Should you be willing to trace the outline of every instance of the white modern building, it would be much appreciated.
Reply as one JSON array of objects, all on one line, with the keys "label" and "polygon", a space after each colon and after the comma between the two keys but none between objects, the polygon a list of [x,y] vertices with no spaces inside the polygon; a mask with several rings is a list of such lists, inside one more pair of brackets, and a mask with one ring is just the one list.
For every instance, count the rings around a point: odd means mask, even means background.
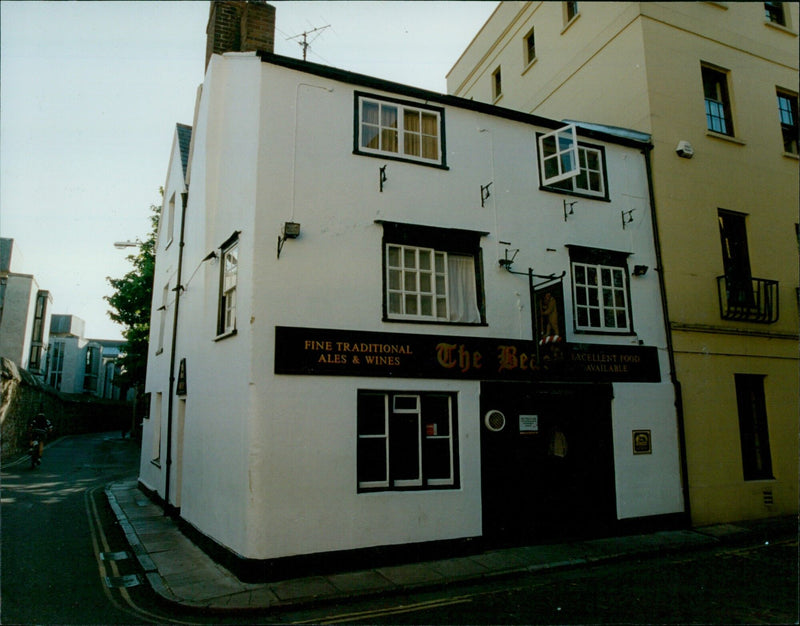
[{"label": "white modern building", "polygon": [[46,366],[46,356],[45,352],[48,341],[48,332],[53,298],[49,291],[39,289],[35,276],[18,271],[22,266],[20,253],[14,239],[0,237],[0,356],[8,358],[41,379],[44,374]]},{"label": "white modern building", "polygon": [[53,314],[51,321],[45,382],[51,387],[63,393],[76,394],[88,394],[99,398],[116,400],[125,399],[121,395],[121,391],[114,382],[119,372],[118,359],[125,341],[117,340],[92,339],[85,337],[85,321],[76,316],[65,314]]},{"label": "white modern building", "polygon": [[211,55],[191,130],[179,125],[173,142],[157,246],[147,390],[152,400],[143,431],[140,483],[217,549],[256,568],[274,560],[391,546],[423,546],[461,540],[544,541],[557,537],[622,532],[638,525],[683,523],[684,503],[679,425],[665,325],[649,178],[648,136],[613,128],[583,127],[266,53],[228,53]]}]

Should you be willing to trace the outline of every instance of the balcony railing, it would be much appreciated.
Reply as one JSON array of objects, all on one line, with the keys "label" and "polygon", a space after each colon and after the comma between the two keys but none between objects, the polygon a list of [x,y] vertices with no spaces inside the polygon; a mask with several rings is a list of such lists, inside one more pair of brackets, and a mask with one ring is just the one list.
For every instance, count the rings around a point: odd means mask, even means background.
[{"label": "balcony railing", "polygon": [[721,319],[767,323],[775,323],[779,318],[778,281],[758,278],[752,278],[748,281],[732,280],[723,275],[717,278]]}]

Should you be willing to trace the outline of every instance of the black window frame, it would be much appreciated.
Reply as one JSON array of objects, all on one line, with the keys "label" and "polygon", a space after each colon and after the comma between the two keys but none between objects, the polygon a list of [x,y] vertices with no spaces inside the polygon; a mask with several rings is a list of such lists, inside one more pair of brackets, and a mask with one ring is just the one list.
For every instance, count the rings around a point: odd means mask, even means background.
[{"label": "black window frame", "polygon": [[[732,101],[729,83],[730,72],[726,69],[705,63],[701,63],[701,71],[707,131],[730,137],[735,137],[735,127],[733,117]],[[719,119],[724,123],[724,127],[719,125]],[[717,107],[721,108],[722,115],[717,111]],[[713,89],[714,94],[710,94]]]},{"label": "black window frame", "polygon": [[[778,104],[779,120],[780,122],[783,142],[784,152],[790,154],[797,156],[800,152],[798,148],[798,139],[800,135],[798,123],[798,95],[789,90],[776,87],[776,93]],[[787,114],[789,118],[787,122]]]},{"label": "black window frame", "polygon": [[525,61],[524,66],[526,67],[533,63],[536,59],[535,26],[532,26],[523,38],[523,43],[524,57]]},{"label": "black window frame", "polygon": [[493,100],[496,101],[503,95],[502,74],[502,66],[498,66],[492,73],[491,79],[492,81],[492,92]]},{"label": "black window frame", "polygon": [[[353,154],[368,157],[414,164],[439,169],[449,170],[447,163],[445,108],[431,105],[426,103],[387,96],[356,90],[354,94],[353,145]],[[436,114],[439,118],[438,137],[440,155],[438,161],[424,159],[406,155],[400,152],[380,151],[370,151],[363,149],[360,144],[361,130],[361,103],[363,99],[429,112]],[[398,137],[398,147],[403,144],[402,140]]]},{"label": "black window frame", "polygon": [[[571,294],[573,319],[573,332],[580,335],[593,334],[627,336],[635,334],[635,329],[631,298],[631,289],[630,272],[628,266],[628,258],[631,254],[626,252],[580,246],[571,244],[567,246],[569,251],[570,261]],[[579,324],[577,288],[576,273],[576,264],[621,270],[624,281],[625,307],[628,325],[624,329]],[[603,301],[602,284],[598,284],[598,304],[601,317],[605,312]],[[581,304],[580,306],[590,306]]]},{"label": "black window frame", "polygon": [[770,23],[785,27],[787,27],[786,12],[783,2],[772,2],[766,1],[764,3],[765,19]]},{"label": "black window frame", "polygon": [[[383,234],[381,246],[382,272],[382,321],[392,323],[428,324],[454,326],[486,326],[486,305],[481,238],[489,232],[411,224],[381,220],[375,222],[383,227]],[[480,322],[460,322],[434,318],[428,319],[416,319],[390,315],[388,297],[389,291],[387,257],[387,248],[391,244],[419,248],[428,248],[449,254],[468,256],[473,257],[476,286],[477,309],[480,315]]]},{"label": "black window frame", "polygon": [[[456,490],[460,488],[460,472],[458,428],[458,391],[418,390],[357,389],[356,438],[356,493]],[[442,434],[438,428],[442,423],[441,415],[431,416],[432,405],[446,399],[448,409],[447,422],[449,432]],[[446,477],[432,475],[441,469],[441,459],[434,459],[441,443],[448,444],[449,458],[444,458],[445,464],[449,464],[450,475]],[[378,399],[376,406],[382,403],[383,416],[377,419],[364,413],[368,410],[367,397]],[[408,457],[396,458],[403,452],[402,445],[408,443],[409,435],[416,440],[417,446]],[[408,477],[409,466],[415,464],[418,472],[416,477]],[[380,469],[381,463],[384,471],[380,480],[374,480],[376,467]],[[381,433],[374,425],[382,418],[384,429]],[[409,400],[418,399],[417,407],[412,406]],[[395,400],[401,400],[402,407],[398,407]]]},{"label": "black window frame", "polygon": [[734,376],[741,447],[743,479],[747,481],[768,480],[774,479],[769,436],[769,428],[764,387],[765,375],[735,373]]}]

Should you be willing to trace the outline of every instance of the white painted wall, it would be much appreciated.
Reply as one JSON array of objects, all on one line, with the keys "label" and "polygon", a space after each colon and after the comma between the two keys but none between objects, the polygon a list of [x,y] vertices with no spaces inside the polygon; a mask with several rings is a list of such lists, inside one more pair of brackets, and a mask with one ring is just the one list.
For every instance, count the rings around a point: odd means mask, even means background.
[{"label": "white painted wall", "polygon": [[[564,222],[562,199],[572,198],[539,190],[534,132],[548,130],[447,105],[445,116],[449,171],[352,154],[354,86],[268,64],[246,54],[212,56],[195,121],[184,269],[186,278],[207,254],[239,229],[238,334],[215,341],[219,263],[203,263],[182,298],[177,358],[187,358],[188,382],[182,456],[181,516],[201,531],[241,556],[259,559],[381,545],[475,536],[481,532],[478,382],[274,375],[275,325],[531,339],[527,277],[508,274],[497,265],[507,240],[520,251],[513,269],[546,274],[570,269],[566,243],[631,252],[629,263],[652,268],[643,278],[630,277],[635,336],[567,336],[567,340],[658,346],[663,384],[614,384],[613,418],[618,514],[623,517],[677,512],[682,508],[677,457],[677,432],[653,245],[644,158],[638,150],[611,143],[605,144],[611,203],[579,198],[574,215]],[[359,388],[457,391],[460,489],[356,494],[356,395]],[[437,326],[382,322],[382,228],[377,219],[489,232],[482,240],[487,326]],[[652,429],[655,451],[645,459],[631,456],[631,428]],[[284,221],[301,222],[301,237],[286,243],[279,260],[275,256],[277,239]],[[143,452],[140,479],[155,487],[163,477]],[[151,364],[148,390],[164,388],[164,364]],[[480,185],[493,181],[492,197],[480,207]],[[384,193],[378,191],[378,168],[388,163]],[[622,230],[620,212],[633,209],[634,222]],[[564,298],[571,300],[567,274]],[[567,330],[573,326],[567,305]]]}]

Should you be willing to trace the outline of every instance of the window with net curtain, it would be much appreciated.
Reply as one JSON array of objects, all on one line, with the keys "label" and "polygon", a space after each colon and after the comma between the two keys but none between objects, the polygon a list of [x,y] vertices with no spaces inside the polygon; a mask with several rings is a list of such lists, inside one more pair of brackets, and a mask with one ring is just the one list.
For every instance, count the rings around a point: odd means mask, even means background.
[{"label": "window with net curtain", "polygon": [[483,301],[478,261],[480,257],[479,240],[481,234],[458,230],[406,225],[384,222],[385,310],[387,319],[469,324],[483,323],[482,306]]},{"label": "window with net curtain", "polygon": [[433,109],[426,109],[403,104],[395,101],[385,101],[373,98],[360,97],[358,111],[358,137],[357,148],[358,152],[377,153],[416,160],[438,163],[442,162],[440,133],[441,111]]}]

